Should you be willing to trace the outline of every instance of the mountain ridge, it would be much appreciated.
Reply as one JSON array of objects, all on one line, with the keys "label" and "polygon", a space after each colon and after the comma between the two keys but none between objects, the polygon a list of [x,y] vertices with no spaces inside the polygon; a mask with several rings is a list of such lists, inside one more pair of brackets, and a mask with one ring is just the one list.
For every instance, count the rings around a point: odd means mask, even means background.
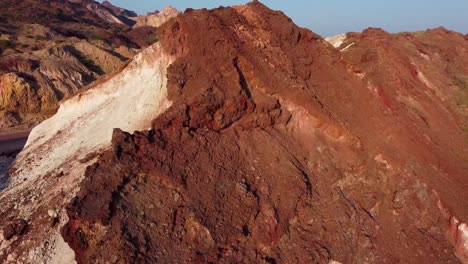
[{"label": "mountain ridge", "polygon": [[[317,34],[297,26],[286,16],[255,1],[246,5],[208,10],[188,10],[159,27],[159,42],[142,51],[127,67],[64,102],[56,115],[33,130],[31,137],[9,174],[6,188],[0,192],[0,219],[8,219],[0,227],[10,238],[0,241],[0,260],[31,262],[38,260],[49,261],[60,255],[82,264],[106,261],[117,263],[164,262],[236,263],[397,263],[468,263],[466,220],[468,221],[466,182],[468,153],[463,100],[459,102],[458,93],[464,93],[463,80],[455,81],[460,74],[468,73],[465,54],[468,44],[463,36],[436,30],[426,34],[392,35],[376,28],[347,35],[336,48]],[[144,120],[137,125],[126,127],[126,120]],[[154,109],[151,103],[167,102]],[[131,96],[146,103],[128,101]]]}]

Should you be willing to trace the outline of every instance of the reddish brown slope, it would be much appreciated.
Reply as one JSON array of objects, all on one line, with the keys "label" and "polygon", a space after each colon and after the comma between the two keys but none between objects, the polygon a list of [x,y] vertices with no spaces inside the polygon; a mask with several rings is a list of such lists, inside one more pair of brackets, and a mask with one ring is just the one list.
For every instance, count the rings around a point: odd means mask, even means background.
[{"label": "reddish brown slope", "polygon": [[419,153],[417,155],[436,168],[439,174],[423,174],[424,180],[429,186],[435,186],[433,192],[443,197],[439,206],[450,226],[446,236],[457,249],[458,256],[466,261],[468,256],[466,244],[468,233],[465,224],[458,222],[468,218],[465,202],[467,169],[466,168],[468,153],[468,68],[466,63],[468,59],[468,43],[461,34],[441,28],[419,32],[391,35],[379,29],[370,28],[361,34],[350,33],[341,47],[349,47],[341,52],[345,58],[362,67],[361,77],[368,85],[389,107],[389,111],[399,118],[418,141],[427,145],[423,148],[414,143],[405,147]]},{"label": "reddish brown slope", "polygon": [[[466,62],[468,58],[468,43],[462,34],[441,28],[413,33],[402,33],[394,35],[389,34],[379,29],[366,29],[362,34],[356,33],[349,33],[346,40],[342,46],[351,46],[342,54],[345,58],[365,69],[367,76],[377,85],[390,87],[393,92],[390,97],[398,101],[404,96],[410,96],[425,93],[425,99],[422,103],[435,103],[436,107],[432,109],[426,106],[424,110],[433,112],[428,114],[430,119],[440,111],[439,106],[450,111],[452,116],[451,121],[462,128],[468,127],[467,121],[468,111],[468,66]],[[425,87],[430,89],[421,89]]]},{"label": "reddish brown slope", "polygon": [[[397,102],[394,84],[378,80],[365,64],[360,70],[317,35],[297,27],[283,15],[254,2],[245,6],[212,10],[188,11],[161,28],[161,42],[169,54],[179,57],[169,70],[169,94],[174,106],[155,120],[152,131],[132,135],[116,130],[114,134],[113,149],[103,154],[96,165],[89,168],[82,190],[69,207],[70,221],[63,230],[64,237],[75,252],[79,263],[90,263],[108,260],[118,263],[156,262],[245,263],[328,263],[333,260],[345,263],[459,263],[446,236],[447,222],[437,205],[439,199],[463,221],[468,219],[466,172],[466,137],[457,126],[460,116],[439,97],[429,94],[430,88],[418,82],[411,67],[389,59],[384,61],[390,70],[385,76],[391,80],[398,76],[407,83],[413,99],[424,106],[435,104],[428,117],[421,117]],[[458,257],[463,260],[462,248],[458,247]],[[440,123],[441,119],[450,120],[446,126]]]},{"label": "reddish brown slope", "polygon": [[[467,79],[468,43],[461,34],[440,28],[423,32],[392,35],[377,29],[369,29],[360,34],[350,34],[345,44],[354,43],[348,50],[342,53],[345,58],[360,66],[363,70],[362,77],[369,86],[388,106],[388,111],[406,123],[407,129],[424,141],[430,149],[430,154],[423,154],[422,150],[420,155],[438,161],[438,169],[451,175],[449,181],[435,177],[430,177],[428,181],[437,181],[435,186],[457,182],[463,183],[466,172],[450,173],[456,170],[457,164],[466,164],[466,158],[468,154],[466,129],[468,124],[467,99],[468,92]],[[447,186],[442,189],[449,197],[452,192],[456,198],[459,194]],[[453,202],[454,206],[465,206],[462,201]],[[464,218],[468,217],[461,209]]]}]

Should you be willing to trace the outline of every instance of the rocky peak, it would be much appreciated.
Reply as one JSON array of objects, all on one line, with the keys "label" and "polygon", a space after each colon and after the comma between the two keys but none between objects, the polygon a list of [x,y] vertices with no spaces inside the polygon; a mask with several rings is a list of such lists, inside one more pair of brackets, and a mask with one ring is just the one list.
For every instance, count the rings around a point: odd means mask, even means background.
[{"label": "rocky peak", "polygon": [[156,11],[145,16],[140,16],[136,18],[135,19],[136,23],[133,28],[140,27],[149,26],[154,27],[158,27],[172,18],[175,17],[181,13],[178,10],[171,6],[167,6],[161,11]]},{"label": "rocky peak", "polygon": [[119,17],[123,16],[124,17],[134,17],[138,16],[136,12],[121,8],[114,5],[108,1],[104,1],[103,3],[102,1],[102,6],[103,6],[111,10],[114,14],[115,15]]},{"label": "rocky peak", "polygon": [[369,27],[362,32],[363,37],[374,38],[383,38],[391,36],[391,34],[380,28],[377,28]]},{"label": "rocky peak", "polygon": [[344,33],[331,37],[326,38],[326,41],[330,43],[330,44],[336,48],[339,48],[343,44],[346,39],[347,35],[346,33]]},{"label": "rocky peak", "polygon": [[435,28],[431,30],[432,32],[437,33],[444,34],[455,33],[454,31],[450,30],[449,30],[446,28],[442,26]]}]

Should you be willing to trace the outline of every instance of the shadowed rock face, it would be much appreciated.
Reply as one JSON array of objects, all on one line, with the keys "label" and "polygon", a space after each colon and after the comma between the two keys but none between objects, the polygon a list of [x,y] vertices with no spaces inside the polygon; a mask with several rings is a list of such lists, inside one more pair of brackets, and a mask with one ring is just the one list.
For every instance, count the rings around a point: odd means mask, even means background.
[{"label": "shadowed rock face", "polygon": [[[72,200],[67,209],[69,220],[62,230],[63,237],[73,250],[79,263],[94,263],[106,260],[116,263],[165,262],[236,263],[399,263],[467,263],[464,223],[468,219],[467,200],[467,136],[461,127],[466,118],[452,95],[458,90],[439,87],[422,69],[436,63],[434,74],[444,75],[445,65],[439,64],[453,56],[448,53],[438,62],[423,62],[426,56],[412,57],[416,50],[402,52],[403,47],[412,43],[416,36],[409,34],[410,41],[376,30],[365,31],[358,42],[344,51],[346,40],[336,49],[320,37],[307,30],[299,28],[280,12],[274,12],[257,2],[244,6],[211,10],[190,10],[160,27],[160,41],[165,52],[176,59],[168,69],[168,98],[173,105],[154,120],[151,130],[132,134],[115,129],[110,150],[103,152],[96,163],[88,168],[77,197]],[[426,45],[436,40],[441,32],[434,31],[425,41]],[[459,40],[457,48],[464,50],[468,43]],[[430,57],[432,53],[420,51]]]},{"label": "shadowed rock face", "polygon": [[104,1],[103,3],[102,1],[102,6],[103,6],[109,9],[118,17],[136,17],[137,15],[138,14],[133,11],[127,10],[116,6],[111,3],[108,1]]}]

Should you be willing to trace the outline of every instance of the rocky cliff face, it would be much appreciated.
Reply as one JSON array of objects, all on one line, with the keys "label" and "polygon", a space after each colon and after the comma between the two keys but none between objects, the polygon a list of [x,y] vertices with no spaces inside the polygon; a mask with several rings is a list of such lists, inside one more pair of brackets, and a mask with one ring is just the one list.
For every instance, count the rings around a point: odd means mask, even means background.
[{"label": "rocky cliff face", "polygon": [[[339,37],[341,44],[331,45],[318,35],[298,27],[281,13],[272,11],[256,1],[246,5],[212,10],[189,10],[159,28],[160,42],[143,51],[127,68],[63,103],[57,114],[33,130],[26,149],[19,155],[0,194],[0,229],[0,260],[14,262],[143,263],[377,263],[467,263],[467,198],[468,145],[463,106],[456,97],[464,85],[445,86],[454,76],[465,72],[463,52],[468,45],[462,35],[442,30],[429,31],[423,39],[417,32],[394,36],[376,29]],[[449,48],[436,41],[451,42]]]},{"label": "rocky cliff face", "polygon": [[[130,11],[118,8],[109,4],[103,5],[90,0],[70,1],[43,1],[31,0],[25,1],[7,0],[0,3],[0,75],[9,74],[2,78],[0,86],[0,131],[23,129],[31,127],[57,111],[59,101],[72,95],[104,74],[113,72],[123,66],[128,58],[133,57],[138,49],[153,44],[157,40],[154,28],[147,28],[143,33],[139,30],[133,31],[127,23],[134,24],[126,15],[133,15]],[[9,122],[5,118],[11,114],[16,115],[17,122]]]}]

